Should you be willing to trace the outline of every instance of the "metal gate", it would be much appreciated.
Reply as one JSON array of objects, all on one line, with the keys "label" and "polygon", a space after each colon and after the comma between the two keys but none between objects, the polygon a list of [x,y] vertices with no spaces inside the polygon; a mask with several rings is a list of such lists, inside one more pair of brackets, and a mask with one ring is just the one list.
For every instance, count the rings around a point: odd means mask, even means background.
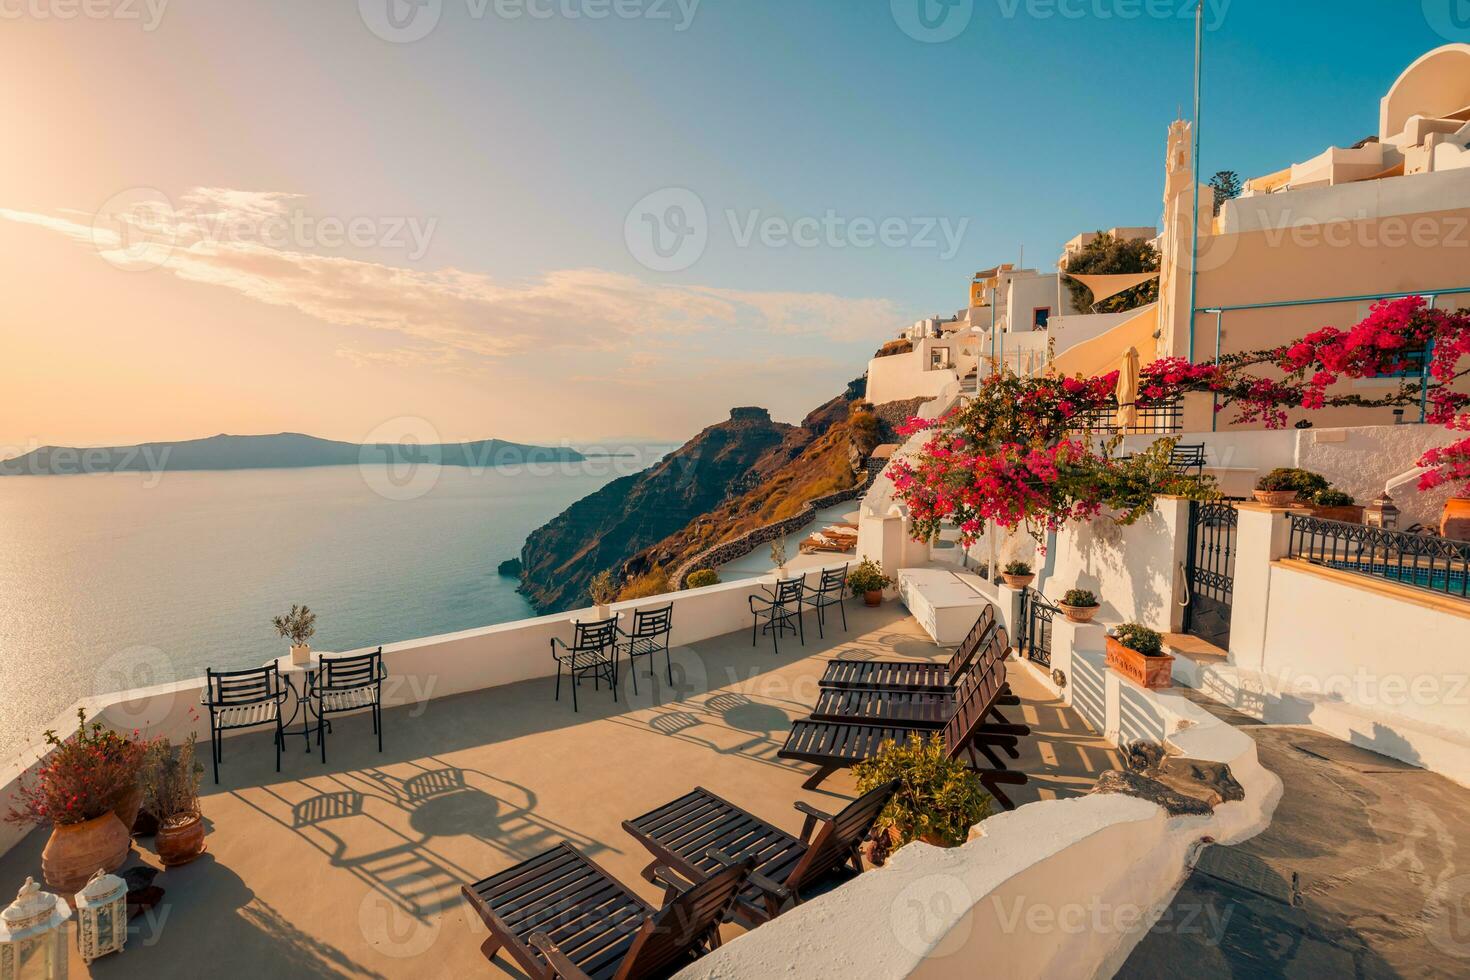
[{"label": "metal gate", "polygon": [[1234,503],[1226,501],[1211,502],[1195,501],[1190,503],[1190,521],[1186,570],[1187,602],[1184,613],[1184,628],[1186,632],[1223,649],[1229,647],[1238,515]]},{"label": "metal gate", "polygon": [[1040,592],[1028,587],[1022,592],[1020,625],[1020,650],[1030,660],[1044,667],[1049,667],[1051,662],[1052,623],[1058,608],[1047,600]]}]

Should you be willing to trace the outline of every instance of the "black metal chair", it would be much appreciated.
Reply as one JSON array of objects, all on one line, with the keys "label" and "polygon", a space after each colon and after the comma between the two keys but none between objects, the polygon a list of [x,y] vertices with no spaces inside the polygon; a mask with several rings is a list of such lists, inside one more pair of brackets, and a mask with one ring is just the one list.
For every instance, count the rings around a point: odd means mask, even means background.
[{"label": "black metal chair", "polygon": [[289,690],[275,662],[263,667],[236,671],[218,671],[207,669],[206,688],[201,702],[209,714],[214,783],[218,784],[224,732],[275,725],[276,771],[280,773],[285,734],[282,707]]},{"label": "black metal chair", "polygon": [[824,624],[825,608],[835,605],[840,609],[844,633],[847,629],[844,599],[849,564],[844,564],[840,569],[823,569],[818,586],[814,587],[806,584],[804,578],[801,605],[813,608],[816,612],[820,638],[824,636]]},{"label": "black metal chair", "polygon": [[753,595],[747,598],[754,618],[752,632],[752,647],[758,643],[757,628],[761,633],[772,632],[774,651],[779,654],[779,636],[787,630],[797,633],[804,647],[804,624],[802,616],[802,596],[806,585],[803,575],[790,579],[777,581],[775,594],[762,587],[765,597]]},{"label": "black metal chair", "polygon": [[1206,445],[1202,444],[1178,444],[1171,450],[1170,461],[1170,466],[1177,474],[1201,476],[1206,463]]},{"label": "black metal chair", "polygon": [[367,709],[371,713],[374,732],[377,736],[378,752],[382,752],[381,685],[386,673],[380,646],[376,651],[365,654],[326,656],[320,657],[320,669],[308,679],[308,703],[317,715],[317,735],[322,761],[326,761],[325,734],[331,731],[330,715]]},{"label": "black metal chair", "polygon": [[574,711],[579,711],[577,688],[581,678],[588,673],[593,676],[595,689],[600,689],[600,680],[607,680],[617,701],[616,676],[618,618],[614,616],[606,620],[574,623],[575,630],[573,641],[570,645],[556,636],[550,642],[552,654],[558,665],[556,699],[559,701],[562,671],[564,666],[571,676]]},{"label": "black metal chair", "polygon": [[673,681],[669,649],[673,604],[652,610],[635,610],[632,631],[617,630],[622,639],[619,645],[622,651],[626,653],[633,682],[633,690],[637,695],[636,668],[636,657],[645,656],[649,659],[650,678],[653,674],[653,658],[655,653],[661,651],[665,653],[668,682],[672,687]]}]

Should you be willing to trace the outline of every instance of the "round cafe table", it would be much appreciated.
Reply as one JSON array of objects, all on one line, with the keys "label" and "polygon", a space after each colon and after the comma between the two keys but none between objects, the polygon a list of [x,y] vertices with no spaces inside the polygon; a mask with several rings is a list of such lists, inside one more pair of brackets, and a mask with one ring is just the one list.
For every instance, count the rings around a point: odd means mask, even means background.
[{"label": "round cafe table", "polygon": [[321,657],[336,655],[331,651],[312,650],[305,662],[297,663],[289,653],[273,660],[280,675],[291,691],[295,702],[290,717],[283,724],[283,729],[289,729],[299,713],[302,717],[302,732],[307,753],[311,751],[310,733],[311,729],[310,721],[313,715],[308,693],[321,669]]}]

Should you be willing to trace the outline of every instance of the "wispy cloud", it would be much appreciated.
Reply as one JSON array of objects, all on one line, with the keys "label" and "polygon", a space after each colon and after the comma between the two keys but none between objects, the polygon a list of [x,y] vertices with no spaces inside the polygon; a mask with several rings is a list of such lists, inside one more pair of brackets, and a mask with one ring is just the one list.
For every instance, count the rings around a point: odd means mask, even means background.
[{"label": "wispy cloud", "polygon": [[[482,360],[553,347],[626,351],[632,338],[648,335],[668,337],[737,330],[863,342],[888,333],[900,318],[893,304],[884,299],[843,297],[822,293],[762,292],[651,283],[630,275],[590,268],[552,271],[526,281],[501,282],[486,274],[451,268],[429,271],[323,253],[327,218],[303,222],[299,195],[201,187],[181,196],[177,207],[158,194],[96,217],[71,211],[56,214],[0,209],[0,218],[46,229],[97,250],[102,257],[124,267],[142,257],[161,274],[229,289],[265,304],[294,309],[328,324],[389,333],[388,344],[346,345],[338,353],[356,364],[385,363],[451,370]],[[403,219],[382,218],[376,227],[358,226],[364,237],[423,234],[433,226],[403,229]]]}]

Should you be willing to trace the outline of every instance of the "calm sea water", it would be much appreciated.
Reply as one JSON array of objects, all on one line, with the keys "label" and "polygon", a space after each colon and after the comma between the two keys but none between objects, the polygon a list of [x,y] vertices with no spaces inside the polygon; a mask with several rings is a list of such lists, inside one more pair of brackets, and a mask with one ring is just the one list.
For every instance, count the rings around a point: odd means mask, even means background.
[{"label": "calm sea water", "polygon": [[383,468],[336,467],[289,470],[0,478],[0,758],[20,748],[79,697],[200,676],[208,665],[222,669],[256,666],[287,649],[269,622],[295,602],[308,604],[319,616],[314,648],[342,650],[479,627],[535,614],[496,566],[518,554],[528,532],[612,479],[652,464],[664,447],[650,447],[638,456],[540,470],[437,468],[418,471],[408,480]]}]

